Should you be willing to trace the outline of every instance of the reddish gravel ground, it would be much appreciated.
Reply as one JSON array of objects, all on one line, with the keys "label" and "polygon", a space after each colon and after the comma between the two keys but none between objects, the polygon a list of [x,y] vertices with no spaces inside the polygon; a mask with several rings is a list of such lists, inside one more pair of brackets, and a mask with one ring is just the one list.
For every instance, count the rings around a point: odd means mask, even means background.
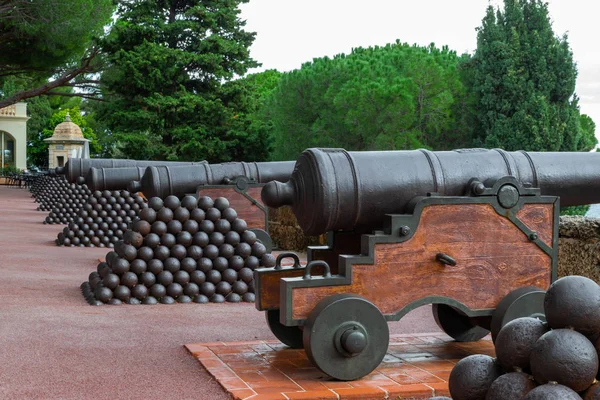
[{"label": "reddish gravel ground", "polygon": [[[37,205],[25,190],[0,186],[0,399],[228,399],[227,395],[219,385],[184,348],[183,344],[222,341],[226,342],[274,338],[264,322],[263,316],[250,304],[188,304],[145,306],[122,305],[93,307],[87,304],[78,287],[97,266],[98,258],[104,257],[108,250],[100,248],[64,248],[55,246],[54,240],[63,225],[42,225],[46,213],[36,210]],[[428,307],[423,307],[412,312],[399,322],[390,324],[391,333],[439,332]]]}]

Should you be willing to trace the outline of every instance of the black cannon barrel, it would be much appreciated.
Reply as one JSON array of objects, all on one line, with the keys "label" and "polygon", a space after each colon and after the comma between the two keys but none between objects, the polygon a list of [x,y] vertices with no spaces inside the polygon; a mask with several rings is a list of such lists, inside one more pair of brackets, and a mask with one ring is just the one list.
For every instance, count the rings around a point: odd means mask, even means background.
[{"label": "black cannon barrel", "polygon": [[169,195],[181,196],[186,194],[195,192],[196,188],[201,185],[214,185],[226,183],[225,180],[243,176],[256,183],[264,183],[276,180],[287,181],[290,177],[295,166],[295,161],[286,161],[282,162],[235,162],[216,164],[210,164],[175,166],[151,166],[147,168],[141,180],[132,182],[128,188],[132,192],[142,191],[147,198],[156,196],[164,198]]},{"label": "black cannon barrel", "polygon": [[348,152],[342,149],[308,149],[298,158],[293,174],[287,183],[275,182],[268,183],[262,190],[262,200],[267,206],[276,207],[291,205],[301,228],[310,236],[334,230],[364,230],[380,228],[386,214],[406,212],[407,205],[413,197],[436,193],[440,195],[459,196],[468,192],[470,181],[474,178],[482,182],[491,181],[507,176],[513,176],[524,185],[540,188],[542,195],[560,196],[561,206],[592,204],[600,202],[600,153],[548,152],[508,152],[498,149],[469,149],[434,152],[425,150],[399,151]]},{"label": "black cannon barrel", "polygon": [[202,163],[206,163],[206,161],[195,162],[178,162],[156,161],[121,159],[92,159],[70,158],[64,167],[59,167],[56,172],[59,174],[66,174],[67,180],[72,183],[76,182],[78,177],[86,177],[90,168],[112,168],[135,167],[145,167],[153,165],[182,165]]},{"label": "black cannon barrel", "polygon": [[141,179],[145,171],[146,167],[134,167],[112,168],[95,168],[93,167],[89,169],[86,178],[86,183],[91,190],[122,190],[127,188],[129,183],[132,181]]}]

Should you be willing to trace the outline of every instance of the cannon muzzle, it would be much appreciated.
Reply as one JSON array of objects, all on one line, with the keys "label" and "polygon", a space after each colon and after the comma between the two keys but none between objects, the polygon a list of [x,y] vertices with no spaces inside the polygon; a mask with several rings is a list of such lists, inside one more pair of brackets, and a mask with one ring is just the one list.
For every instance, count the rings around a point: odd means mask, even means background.
[{"label": "cannon muzzle", "polygon": [[288,183],[272,182],[263,187],[262,198],[265,205],[272,207],[291,205],[299,224],[306,234],[316,235],[335,230],[345,230],[366,231],[381,228],[386,214],[396,214],[409,212],[409,202],[416,197],[429,195],[458,196],[469,195],[473,180],[488,184],[510,175],[526,187],[539,188],[542,195],[558,196],[562,206],[593,204],[600,202],[600,153],[548,152],[507,152],[503,150],[472,149],[432,152],[427,150],[360,152],[349,152],[342,149],[307,149],[298,159],[293,173]]}]

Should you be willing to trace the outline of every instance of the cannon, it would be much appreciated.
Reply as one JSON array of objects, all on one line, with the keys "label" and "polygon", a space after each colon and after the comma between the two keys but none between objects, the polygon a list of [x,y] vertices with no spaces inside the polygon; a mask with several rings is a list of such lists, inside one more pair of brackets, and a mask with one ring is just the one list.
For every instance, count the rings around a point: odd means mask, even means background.
[{"label": "cannon", "polygon": [[218,164],[178,165],[180,166],[163,165],[149,166],[140,181],[132,181],[128,189],[132,192],[143,192],[146,197],[159,197],[164,198],[170,195],[181,196],[195,192],[197,187],[204,185],[211,185],[232,184],[237,177],[245,177],[248,182],[260,184],[272,181],[287,181],[292,173],[295,164],[292,160],[284,162],[233,162]]},{"label": "cannon", "polygon": [[[136,167],[145,167],[153,165],[175,165],[196,164],[193,162],[178,162],[156,161],[121,159],[94,159],[70,158],[67,162],[64,167],[59,167],[55,168],[55,173],[61,175],[66,175],[67,179],[70,183],[76,182],[79,177],[86,177],[90,168],[113,168]],[[197,163],[206,163],[206,161],[201,161]],[[117,189],[123,189],[126,187],[120,187]]]},{"label": "cannon", "polygon": [[[265,312],[268,325],[275,336],[289,347],[303,348],[314,365],[331,377],[342,380],[358,379],[374,370],[385,356],[389,340],[388,321],[396,321],[417,307],[432,303],[434,317],[440,328],[457,341],[477,341],[491,332],[494,337],[506,323],[520,317],[544,318],[544,292],[556,278],[560,205],[580,205],[600,202],[600,153],[538,153],[480,149],[433,152],[425,150],[372,152],[348,152],[342,149],[308,149],[300,156],[288,182],[270,182],[262,190],[263,203],[270,207],[291,206],[300,226],[309,235],[327,233],[328,246],[308,247],[306,266],[301,266],[293,253],[279,255],[274,268],[263,268],[255,270],[256,308]],[[294,258],[294,266],[284,267],[281,260],[287,257]]]}]

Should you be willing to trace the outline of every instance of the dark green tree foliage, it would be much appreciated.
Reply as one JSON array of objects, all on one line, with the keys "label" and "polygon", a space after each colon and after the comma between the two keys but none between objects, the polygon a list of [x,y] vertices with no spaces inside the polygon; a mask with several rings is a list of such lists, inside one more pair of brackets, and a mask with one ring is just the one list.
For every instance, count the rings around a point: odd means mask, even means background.
[{"label": "dark green tree foliage", "polygon": [[267,138],[263,132],[254,129],[246,113],[250,99],[244,80],[233,80],[258,64],[249,57],[249,47],[254,39],[254,34],[243,31],[245,23],[239,19],[238,5],[248,0],[123,0],[118,11],[120,18],[102,45],[108,65],[101,78],[106,105],[99,107],[96,118],[104,121],[118,143],[117,155],[139,159],[192,160],[207,160],[214,162],[236,160],[261,160],[267,156]]},{"label": "dark green tree foliage", "polygon": [[566,36],[560,37],[555,36],[549,18],[547,4],[539,0],[504,0],[504,10],[495,10],[490,5],[478,31],[477,51],[466,66],[472,75],[471,79],[476,115],[478,124],[476,144],[487,147],[499,147],[509,150],[552,151],[577,151],[592,150],[597,140],[581,127],[578,100],[574,93],[577,71]]},{"label": "dark green tree foliage", "polygon": [[348,55],[317,59],[303,65],[301,69],[284,74],[276,88],[263,106],[262,117],[271,119],[274,144],[273,159],[294,159],[307,147],[343,147],[350,150],[399,149],[410,149],[422,147],[445,149],[465,146],[472,141],[471,129],[462,115],[467,100],[458,69],[459,56],[446,48],[439,49],[432,45],[425,47],[412,46],[398,42],[383,47],[357,48]]}]

